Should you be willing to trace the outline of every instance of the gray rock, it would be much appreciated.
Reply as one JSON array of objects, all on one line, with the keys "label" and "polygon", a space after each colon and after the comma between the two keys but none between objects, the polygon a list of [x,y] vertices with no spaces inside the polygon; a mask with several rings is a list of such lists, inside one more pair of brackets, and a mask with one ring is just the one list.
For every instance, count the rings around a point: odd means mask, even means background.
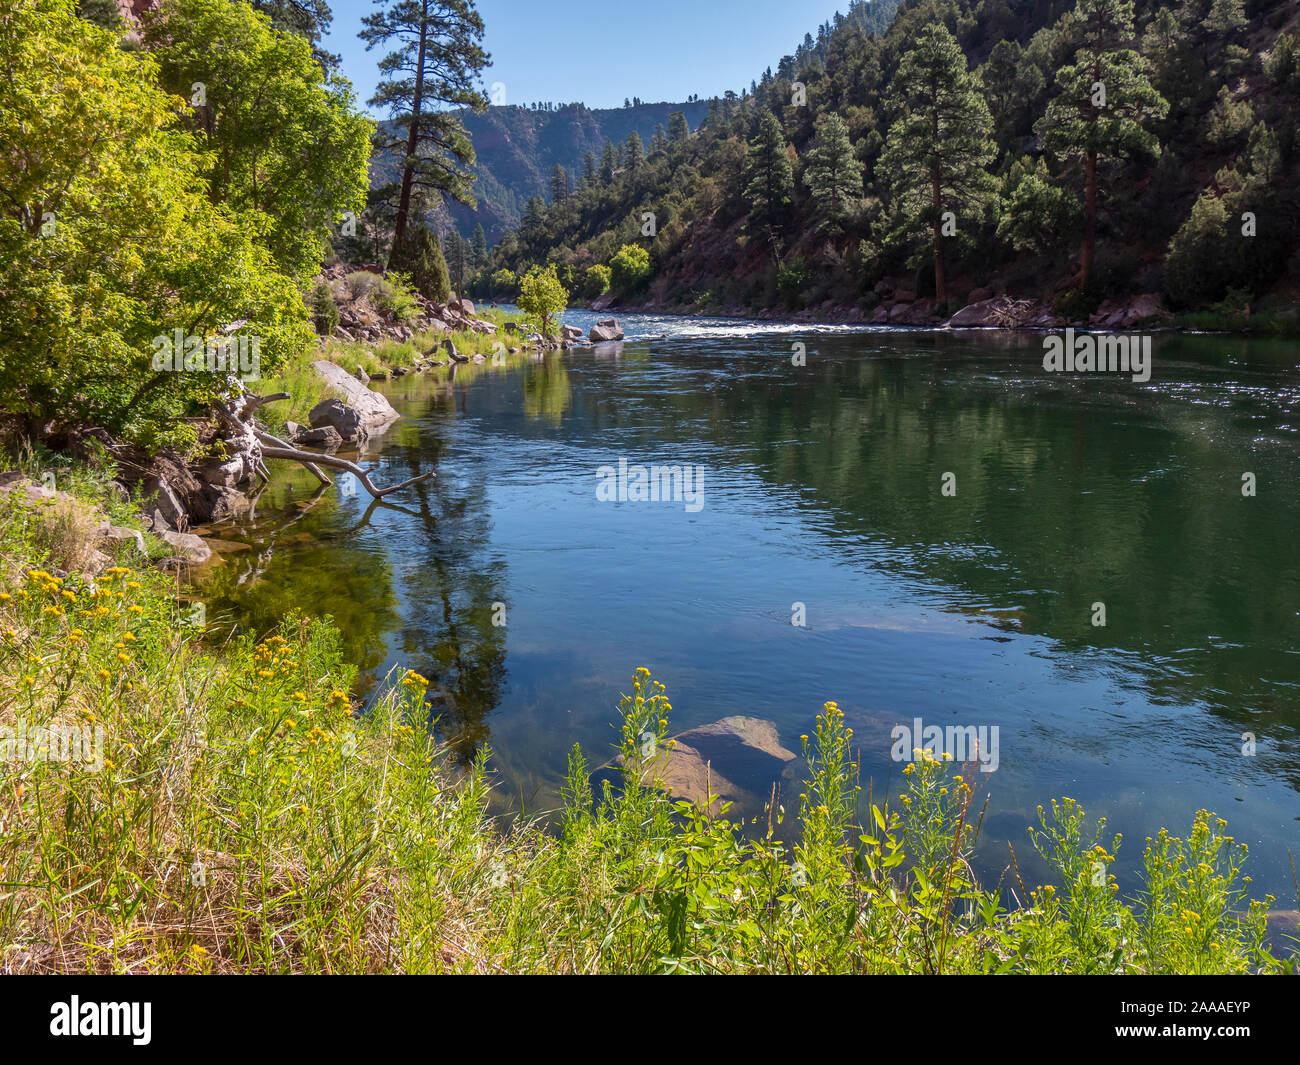
[{"label": "gray rock", "polygon": [[315,429],[328,426],[333,428],[343,442],[362,442],[368,434],[364,419],[359,411],[337,399],[327,399],[316,405],[309,414],[309,423]]},{"label": "gray rock", "polygon": [[212,552],[199,536],[188,533],[182,533],[168,530],[160,533],[161,538],[174,548],[177,556],[189,562],[196,563],[206,562],[211,556]]},{"label": "gray rock", "polygon": [[358,364],[355,375],[358,381],[363,384],[367,384],[370,380],[370,378],[362,367]]},{"label": "gray rock", "polygon": [[196,466],[195,472],[199,479],[208,484],[232,487],[247,480],[252,474],[243,455],[236,455],[225,459],[214,456],[205,459]]},{"label": "gray rock", "polygon": [[591,342],[610,342],[624,339],[624,333],[616,318],[607,318],[599,321],[593,326],[588,335]]},{"label": "gray rock", "polygon": [[301,431],[291,440],[296,446],[315,446],[330,450],[336,449],[344,442],[339,430],[329,423],[316,428]]},{"label": "gray rock", "polygon": [[124,546],[133,547],[141,555],[147,554],[147,549],[142,533],[138,530],[129,528],[110,525],[103,535],[105,540],[117,550]]},{"label": "gray rock", "polygon": [[146,512],[151,509],[162,517],[166,526],[177,530],[188,524],[188,512],[171,486],[155,476],[146,479],[143,484],[143,495],[146,502]]},{"label": "gray rock", "polygon": [[954,328],[990,327],[1000,324],[1001,318],[1000,313],[1007,301],[999,297],[994,297],[975,302],[961,309],[948,320],[947,327]]}]

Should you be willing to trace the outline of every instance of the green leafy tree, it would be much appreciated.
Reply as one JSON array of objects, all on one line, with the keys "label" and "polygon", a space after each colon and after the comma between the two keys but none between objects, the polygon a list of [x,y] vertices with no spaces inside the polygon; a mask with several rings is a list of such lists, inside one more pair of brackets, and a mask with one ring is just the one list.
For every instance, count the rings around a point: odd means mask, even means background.
[{"label": "green leafy tree", "polygon": [[521,280],[517,304],[537,326],[543,336],[551,335],[556,317],[562,314],[568,304],[568,294],[556,275],[555,265],[551,263],[544,269],[535,266]]},{"label": "green leafy tree", "polygon": [[1094,262],[1100,181],[1099,167],[1138,152],[1159,156],[1161,145],[1147,126],[1168,113],[1168,104],[1151,83],[1143,57],[1129,46],[1133,36],[1133,9],[1131,0],[1079,0],[1073,13],[1082,41],[1071,64],[1061,69],[1056,79],[1060,90],[1038,127],[1046,149],[1073,169],[1082,166],[1084,190],[1084,229],[1080,255],[1080,288],[1088,288]]},{"label": "green leafy tree", "polygon": [[759,116],[754,136],[749,145],[745,175],[745,195],[750,207],[746,225],[748,232],[764,241],[774,260],[779,264],[779,245],[780,237],[790,219],[794,183],[792,166],[780,123],[771,111],[763,110]]},{"label": "green leafy tree", "polygon": [[943,240],[954,234],[965,236],[995,196],[996,184],[986,168],[994,154],[991,116],[957,41],[943,23],[932,23],[923,28],[902,60],[890,88],[888,103],[900,116],[891,124],[877,172],[886,173],[892,214],[891,240],[919,250],[928,240],[933,256],[936,297],[941,305],[947,301]]},{"label": "green leafy tree", "polygon": [[1031,118],[1046,89],[1046,80],[1039,66],[1031,60],[1020,44],[1013,39],[1002,39],[995,44],[980,74],[990,112],[993,118],[997,140],[1004,147],[1012,147],[1019,138],[1030,132]]},{"label": "green leafy tree", "polygon": [[321,50],[320,44],[324,35],[328,33],[333,20],[332,12],[326,0],[250,0],[253,7],[268,16],[276,29],[298,34],[310,43],[317,61],[328,71],[336,70],[340,61],[340,56]]},{"label": "green leafy tree", "polygon": [[375,0],[380,9],[365,16],[360,36],[368,49],[396,42],[396,47],[379,61],[381,80],[369,104],[387,110],[404,136],[380,135],[377,146],[401,159],[401,178],[394,219],[393,248],[402,242],[411,216],[413,191],[420,188],[436,200],[445,195],[471,207],[476,205],[471,191],[474,175],[469,168],[475,161],[473,146],[454,108],[468,107],[480,112],[488,107],[488,97],[476,86],[476,79],[491,58],[481,47],[483,24],[472,0]]},{"label": "green leafy tree", "polygon": [[619,296],[626,296],[639,289],[651,277],[651,266],[649,252],[637,244],[625,244],[609,262],[610,286]]},{"label": "green leafy tree", "polygon": [[1052,180],[1046,162],[1040,157],[1035,161],[1026,155],[1012,165],[1007,177],[1004,204],[997,226],[997,235],[1017,250],[1043,252],[1058,246],[1066,235],[1077,226],[1080,211],[1077,200]]},{"label": "green leafy tree", "polygon": [[[55,418],[65,424],[95,424],[145,444],[187,443],[193,435],[185,416],[206,413],[229,381],[212,345],[234,322],[250,356],[257,341],[257,373],[270,377],[284,360],[313,341],[307,311],[295,283],[277,271],[269,251],[253,238],[269,224],[266,214],[213,200],[204,177],[209,161],[174,115],[174,98],[158,88],[156,60],[120,50],[117,37],[76,16],[72,0],[15,0],[0,16],[0,167],[0,406],[18,416],[34,438]],[[174,351],[178,331],[184,351]]]},{"label": "green leafy tree", "polygon": [[1227,246],[1228,213],[1222,199],[1210,192],[1204,192],[1196,201],[1188,217],[1170,242],[1165,265],[1165,287],[1172,301],[1177,305],[1190,306],[1202,305],[1219,298],[1226,292],[1230,279],[1230,257]]},{"label": "green leafy tree", "polygon": [[816,138],[808,156],[803,178],[811,194],[813,218],[818,232],[830,237],[842,236],[847,227],[854,203],[861,199],[863,167],[856,156],[847,125],[838,114],[831,112],[819,118]]},{"label": "green leafy tree", "polygon": [[510,269],[500,268],[491,275],[490,282],[492,294],[507,294],[513,292],[519,282],[516,276]]},{"label": "green leafy tree", "polygon": [[161,86],[187,102],[180,113],[209,160],[202,168],[212,198],[237,210],[262,212],[271,221],[263,239],[281,268],[305,284],[318,271],[330,236],[330,226],[345,210],[359,214],[365,208],[372,123],[356,112],[350,85],[341,79],[327,81],[303,37],[274,29],[266,16],[235,0],[166,0],[147,20],[143,39],[157,62]]}]

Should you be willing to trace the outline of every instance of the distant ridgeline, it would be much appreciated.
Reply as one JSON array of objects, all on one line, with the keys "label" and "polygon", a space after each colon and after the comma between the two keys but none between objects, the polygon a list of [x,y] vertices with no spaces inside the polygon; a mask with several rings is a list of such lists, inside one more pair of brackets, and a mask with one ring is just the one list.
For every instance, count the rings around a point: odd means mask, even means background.
[{"label": "distant ridgeline", "polygon": [[[673,112],[682,112],[692,132],[712,113],[716,116],[721,105],[738,97],[732,92],[724,98],[651,103],[630,97],[624,107],[593,109],[577,102],[507,101],[480,114],[465,110],[460,117],[472,140],[476,155],[475,210],[459,204],[448,205],[457,230],[467,237],[476,222],[483,224],[489,243],[496,243],[507,231],[518,227],[529,198],[553,199],[552,172],[557,165],[564,168],[572,188],[579,186],[587,151],[599,161],[606,141],[621,147],[634,130],[647,148],[653,141],[657,126],[667,133]],[[825,63],[834,33],[852,26],[866,33],[884,33],[902,0],[853,0],[846,15],[838,13],[814,34],[808,33],[792,55],[784,57],[778,67],[788,75],[793,68]],[[377,155],[372,162],[372,183],[376,186],[398,179],[397,165],[391,157]]]},{"label": "distant ridgeline", "polygon": [[[466,119],[480,160],[480,217],[494,247],[483,277],[552,262],[569,292],[671,310],[850,308],[859,315],[926,305],[926,314],[1019,294],[1067,322],[1085,319],[1113,300],[1130,302],[1148,293],[1147,305],[1246,321],[1293,322],[1300,299],[1300,6],[1290,0],[877,0],[852,4],[751,83],[716,100],[599,111],[498,108]],[[690,121],[684,136],[665,121],[680,108]],[[462,234],[474,226],[473,215],[458,208],[453,212]],[[945,125],[935,154],[930,115]]]}]

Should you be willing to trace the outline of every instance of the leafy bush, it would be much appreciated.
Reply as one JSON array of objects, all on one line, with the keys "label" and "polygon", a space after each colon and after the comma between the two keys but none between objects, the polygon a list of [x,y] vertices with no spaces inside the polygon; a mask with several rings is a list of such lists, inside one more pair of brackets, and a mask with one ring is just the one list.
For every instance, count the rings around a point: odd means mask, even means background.
[{"label": "leafy bush", "polygon": [[315,328],[318,334],[324,336],[331,336],[338,327],[340,319],[339,308],[331,293],[328,282],[321,281],[316,287],[313,294],[313,319]]},{"label": "leafy bush", "polygon": [[800,292],[803,287],[808,271],[806,262],[799,258],[790,258],[780,268],[777,275],[777,286],[780,297],[784,305],[789,309],[794,309],[799,306],[800,299]]},{"label": "leafy bush", "polygon": [[635,244],[624,244],[609,262],[610,280],[611,288],[620,296],[631,295],[647,282],[651,275],[650,257],[647,250]]},{"label": "leafy bush", "polygon": [[609,290],[612,276],[610,268],[604,265],[597,264],[588,268],[584,276],[583,293],[588,300],[597,298]]}]

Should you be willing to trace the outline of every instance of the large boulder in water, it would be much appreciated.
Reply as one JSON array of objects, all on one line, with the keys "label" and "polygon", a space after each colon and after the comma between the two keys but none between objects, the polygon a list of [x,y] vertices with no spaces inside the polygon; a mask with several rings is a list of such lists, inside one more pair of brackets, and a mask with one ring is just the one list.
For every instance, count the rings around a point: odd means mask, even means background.
[{"label": "large boulder in water", "polygon": [[[371,390],[340,366],[326,360],[317,360],[313,366],[318,375],[332,388],[341,394],[346,405],[357,412],[366,431],[373,432],[397,419],[398,413],[384,395]],[[309,420],[313,427],[335,423],[315,420],[316,411],[321,410],[322,404],[318,404]],[[340,425],[336,425],[345,440],[349,438]]]},{"label": "large boulder in water", "polygon": [[624,333],[615,317],[599,320],[589,332],[589,339],[593,342],[607,342],[620,341],[624,339]]}]

